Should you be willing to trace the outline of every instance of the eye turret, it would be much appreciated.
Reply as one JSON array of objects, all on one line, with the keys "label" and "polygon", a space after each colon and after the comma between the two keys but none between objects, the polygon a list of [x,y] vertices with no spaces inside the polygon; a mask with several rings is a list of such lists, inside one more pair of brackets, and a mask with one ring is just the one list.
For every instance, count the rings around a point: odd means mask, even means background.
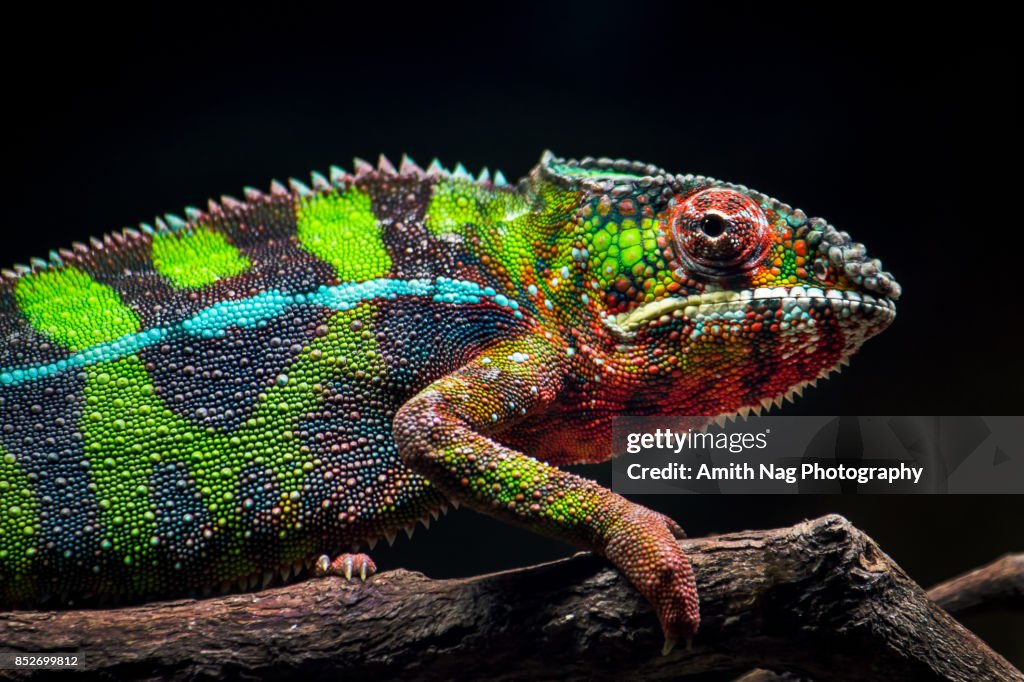
[{"label": "eye turret", "polygon": [[723,275],[752,268],[757,265],[770,239],[770,228],[767,218],[759,206],[745,194],[725,188],[710,188],[695,193],[685,198],[674,208],[671,223],[674,239],[684,259],[697,270],[714,275]]}]

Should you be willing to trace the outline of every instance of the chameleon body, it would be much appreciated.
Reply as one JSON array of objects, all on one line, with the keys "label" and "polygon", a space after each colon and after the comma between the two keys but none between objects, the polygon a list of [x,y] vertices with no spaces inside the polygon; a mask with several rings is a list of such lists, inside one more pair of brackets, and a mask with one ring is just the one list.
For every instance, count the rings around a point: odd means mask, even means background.
[{"label": "chameleon body", "polygon": [[683,531],[672,521],[557,466],[610,458],[610,422],[615,415],[687,414],[710,418],[761,410],[831,371],[893,319],[899,287],[848,235],[756,191],[700,176],[676,175],[643,163],[602,159],[564,160],[548,155],[514,187],[497,174],[472,177],[464,170],[357,162],[354,170],[252,191],[137,228],[115,232],[3,273],[0,296],[0,603],[17,606],[117,597],[135,599],[210,589],[251,589],[305,571],[319,555],[371,544],[456,503],[605,554],[651,602],[670,641],[694,634],[700,619],[693,573],[678,544]]}]

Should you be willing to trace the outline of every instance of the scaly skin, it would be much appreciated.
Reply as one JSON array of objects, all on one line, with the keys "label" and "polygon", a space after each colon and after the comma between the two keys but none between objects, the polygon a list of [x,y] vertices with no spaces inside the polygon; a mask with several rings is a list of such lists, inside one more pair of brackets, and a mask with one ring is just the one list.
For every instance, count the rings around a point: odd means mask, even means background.
[{"label": "scaly skin", "polygon": [[314,175],[312,189],[298,182],[189,210],[187,221],[173,216],[4,272],[0,292],[0,602],[13,605],[112,597],[138,599],[190,590],[252,588],[316,565],[317,572],[360,573],[373,565],[365,555],[316,558],[373,543],[455,502],[606,555],[654,605],[669,642],[696,633],[700,617],[693,574],[677,542],[683,531],[672,521],[557,466],[610,458],[611,417],[622,414],[684,414],[714,417],[760,409],[826,374],[893,319],[899,287],[844,234],[756,191],[698,176],[676,176],[645,164],[604,160],[563,161],[548,155],[518,186],[443,168],[357,164],[354,174]]}]

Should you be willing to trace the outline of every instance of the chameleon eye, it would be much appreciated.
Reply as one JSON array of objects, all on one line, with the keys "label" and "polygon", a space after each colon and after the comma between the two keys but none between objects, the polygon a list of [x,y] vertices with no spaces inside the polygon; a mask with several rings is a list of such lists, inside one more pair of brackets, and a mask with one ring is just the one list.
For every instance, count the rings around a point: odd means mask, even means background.
[{"label": "chameleon eye", "polygon": [[709,213],[700,221],[700,230],[707,236],[712,239],[717,237],[729,228],[725,219],[719,215]]},{"label": "chameleon eye", "polygon": [[675,241],[684,256],[697,269],[720,275],[732,270],[746,270],[755,266],[764,251],[770,232],[767,219],[758,205],[745,194],[724,188],[710,188],[686,197],[673,209],[672,230]]}]

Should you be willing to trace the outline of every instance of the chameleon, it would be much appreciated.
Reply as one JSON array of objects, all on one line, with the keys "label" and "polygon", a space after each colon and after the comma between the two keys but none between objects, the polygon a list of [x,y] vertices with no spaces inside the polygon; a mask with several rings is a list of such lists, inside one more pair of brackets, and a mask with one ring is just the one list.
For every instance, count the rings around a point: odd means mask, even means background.
[{"label": "chameleon", "polygon": [[778,406],[842,365],[863,343],[893,322],[900,286],[863,247],[825,221],[742,185],[623,159],[564,159],[549,153],[515,185],[496,173],[382,159],[259,189],[115,232],[2,271],[0,282],[0,604],[13,608],[257,589],[313,573],[365,578],[377,569],[364,551],[458,504],[606,556],[652,605],[669,645],[695,634],[701,617],[694,573],[677,540],[685,535],[676,522],[561,467],[610,459],[612,419],[618,415],[691,415],[701,423]]}]

